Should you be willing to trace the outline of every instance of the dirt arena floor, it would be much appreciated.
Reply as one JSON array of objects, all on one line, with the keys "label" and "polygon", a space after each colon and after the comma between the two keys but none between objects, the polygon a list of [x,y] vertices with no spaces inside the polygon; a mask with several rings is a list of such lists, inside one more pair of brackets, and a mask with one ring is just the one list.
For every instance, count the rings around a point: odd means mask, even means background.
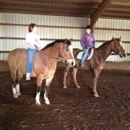
[{"label": "dirt arena floor", "polygon": [[[21,81],[21,95],[18,99],[14,99],[12,93],[7,62],[2,62],[1,60],[0,65],[0,130],[130,130],[130,62],[106,62],[105,68],[101,73],[99,77],[98,84],[98,88],[99,98],[95,98],[92,93],[91,89],[92,79],[91,71],[79,70],[77,76],[79,84],[82,88],[78,89],[74,86],[72,79],[72,75],[71,77],[70,84],[67,89],[63,89],[62,84],[63,77],[64,65],[58,62],[58,67],[53,80],[51,84],[49,95],[51,105],[45,105],[43,98],[44,89],[42,90],[41,97],[41,106],[35,105],[36,83],[36,79],[32,77],[31,81],[26,81],[24,77]],[[43,81],[43,89],[45,85],[45,81]]]}]

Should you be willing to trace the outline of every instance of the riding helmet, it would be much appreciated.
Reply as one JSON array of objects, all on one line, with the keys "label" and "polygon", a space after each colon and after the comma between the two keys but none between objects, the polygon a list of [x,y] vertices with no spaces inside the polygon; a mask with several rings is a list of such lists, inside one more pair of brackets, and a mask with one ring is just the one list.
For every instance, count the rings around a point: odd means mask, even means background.
[{"label": "riding helmet", "polygon": [[93,30],[92,29],[91,25],[87,25],[86,28],[87,29]]}]

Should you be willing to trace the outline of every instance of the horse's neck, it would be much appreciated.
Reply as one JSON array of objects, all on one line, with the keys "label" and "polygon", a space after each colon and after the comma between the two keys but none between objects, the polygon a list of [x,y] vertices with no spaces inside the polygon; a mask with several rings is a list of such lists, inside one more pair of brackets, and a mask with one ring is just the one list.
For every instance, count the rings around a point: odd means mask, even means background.
[{"label": "horse's neck", "polygon": [[110,41],[108,41],[102,45],[98,48],[97,49],[98,53],[100,54],[99,57],[103,58],[104,62],[106,60],[111,53],[112,51],[112,42]]},{"label": "horse's neck", "polygon": [[54,62],[57,62],[59,58],[59,51],[56,49],[58,48],[51,47],[47,48],[46,50],[44,50],[43,54],[47,56],[48,58],[48,60],[50,60]]}]

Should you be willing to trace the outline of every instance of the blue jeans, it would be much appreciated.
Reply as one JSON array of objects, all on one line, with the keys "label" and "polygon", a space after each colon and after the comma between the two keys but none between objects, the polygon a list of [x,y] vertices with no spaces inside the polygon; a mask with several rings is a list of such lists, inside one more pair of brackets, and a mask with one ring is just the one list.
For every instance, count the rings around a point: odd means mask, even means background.
[{"label": "blue jeans", "polygon": [[28,61],[27,62],[26,69],[26,73],[32,73],[33,69],[33,65],[34,57],[37,51],[36,49],[32,49],[28,48],[27,51]]},{"label": "blue jeans", "polygon": [[84,52],[83,56],[81,60],[81,64],[84,64],[84,62],[88,54],[88,52],[91,47],[89,48],[90,47],[86,48],[83,48],[83,52]]}]

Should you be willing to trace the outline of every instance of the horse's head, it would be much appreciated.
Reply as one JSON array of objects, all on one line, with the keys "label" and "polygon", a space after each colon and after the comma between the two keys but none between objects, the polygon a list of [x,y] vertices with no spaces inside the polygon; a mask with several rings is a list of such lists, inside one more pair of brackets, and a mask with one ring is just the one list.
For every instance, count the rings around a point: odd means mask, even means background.
[{"label": "horse's head", "polygon": [[60,55],[59,56],[64,59],[67,63],[67,64],[69,67],[73,67],[75,64],[75,60],[73,54],[73,49],[71,44],[71,40],[69,40],[65,39],[62,43],[61,41],[60,50]]},{"label": "horse's head", "polygon": [[112,46],[112,51],[114,51],[117,55],[118,53],[121,58],[126,56],[127,55],[125,50],[123,49],[121,37],[119,38],[112,38],[113,43]]}]

